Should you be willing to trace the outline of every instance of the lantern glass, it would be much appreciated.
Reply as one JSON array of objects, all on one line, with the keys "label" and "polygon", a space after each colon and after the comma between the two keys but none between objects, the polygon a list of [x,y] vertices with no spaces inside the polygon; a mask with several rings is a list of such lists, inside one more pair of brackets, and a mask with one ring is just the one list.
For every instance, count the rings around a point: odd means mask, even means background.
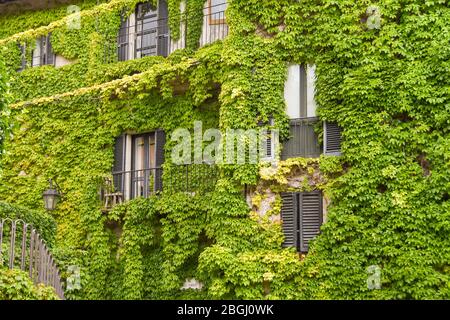
[{"label": "lantern glass", "polygon": [[52,188],[52,186],[51,185],[49,190],[48,188],[43,194],[45,209],[51,211],[55,210],[59,199],[60,195],[57,190]]}]

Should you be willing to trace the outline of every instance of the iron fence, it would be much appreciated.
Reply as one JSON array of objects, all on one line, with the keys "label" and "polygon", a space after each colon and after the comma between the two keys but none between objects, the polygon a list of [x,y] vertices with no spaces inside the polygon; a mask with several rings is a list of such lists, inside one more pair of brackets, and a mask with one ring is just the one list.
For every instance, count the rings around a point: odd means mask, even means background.
[{"label": "iron fence", "polygon": [[318,118],[301,118],[297,119],[292,119],[290,122],[290,139],[283,144],[283,149],[280,157],[284,160],[289,158],[300,157],[305,157],[310,158],[319,157],[322,152],[322,149],[318,141],[318,137],[314,129],[315,125],[319,122]]},{"label": "iron fence", "polygon": [[30,224],[28,224],[21,220],[14,220],[8,218],[0,220],[0,266],[6,266],[10,269],[17,268],[28,273],[29,278],[36,284],[42,283],[48,286],[52,286],[60,299],[64,299],[64,293],[60,274],[57,266],[49,250],[44,241],[40,236],[36,229]]}]

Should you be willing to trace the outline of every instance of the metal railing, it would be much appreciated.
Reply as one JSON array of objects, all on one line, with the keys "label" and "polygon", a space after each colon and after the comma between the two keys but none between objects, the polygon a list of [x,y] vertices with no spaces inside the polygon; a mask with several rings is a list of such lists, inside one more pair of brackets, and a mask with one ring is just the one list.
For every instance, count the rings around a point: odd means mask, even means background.
[{"label": "metal railing", "polygon": [[[221,40],[228,36],[229,30],[228,23],[227,25],[226,20],[224,6],[226,5],[226,1],[224,3],[212,6],[208,6],[204,8],[203,17],[203,21],[202,34],[200,40],[200,47],[204,47],[202,46],[213,43],[216,41]],[[189,23],[188,26],[189,29]]]},{"label": "metal railing", "polygon": [[122,201],[142,197],[146,198],[158,192],[162,192],[162,175],[163,171],[162,168],[151,168],[147,169],[129,171],[113,172],[112,177],[112,183],[111,187],[113,188],[111,194],[118,196],[117,200]]},{"label": "metal railing", "polygon": [[190,165],[173,166],[168,168],[164,173],[162,168],[154,168],[139,170],[114,172],[111,179],[106,180],[100,192],[100,196],[102,201],[104,210],[109,210],[117,204],[140,197],[146,198],[163,192],[168,193],[182,192],[194,194],[201,194],[213,191],[218,178],[218,171],[216,166],[204,164],[194,164]]},{"label": "metal railing", "polygon": [[289,158],[300,157],[310,158],[319,157],[323,151],[319,144],[317,135],[314,129],[319,120],[315,118],[302,118],[290,120],[290,139],[283,143],[283,147],[281,157],[284,160]]},{"label": "metal railing", "polygon": [[[119,29],[116,39],[111,39],[105,45],[103,63],[110,63],[120,61],[124,61],[141,58],[147,56],[162,56],[166,57],[176,50],[185,48],[187,30],[191,27],[187,12],[181,14],[180,39],[176,40],[172,39],[168,25],[168,18],[161,18],[147,19],[132,23],[127,19],[123,21]],[[200,47],[223,39],[228,35],[229,31],[225,16],[225,10],[217,10],[223,7],[226,3],[217,5],[204,7],[203,12],[203,21],[202,32],[199,41]]]},{"label": "metal railing", "polygon": [[218,166],[206,164],[191,164],[189,165],[184,165],[174,166],[167,169],[164,176],[164,186],[163,191],[169,193],[182,192],[194,194],[200,194],[212,192],[214,189],[219,176]]},{"label": "metal railing", "polygon": [[64,293],[61,279],[59,271],[53,258],[44,241],[40,236],[36,229],[30,224],[28,224],[21,220],[14,220],[7,218],[0,220],[0,266],[6,266],[10,269],[18,268],[23,271],[27,272],[30,278],[36,284],[42,283],[48,286],[52,286],[60,299],[64,299]]},{"label": "metal railing", "polygon": [[56,60],[56,56],[54,52],[53,51],[51,52],[38,55],[32,51],[30,56],[28,57],[27,58],[25,46],[19,45],[19,49],[21,53],[21,64],[18,70],[19,72],[24,70],[28,68],[38,67],[46,65],[53,65],[54,67]]}]

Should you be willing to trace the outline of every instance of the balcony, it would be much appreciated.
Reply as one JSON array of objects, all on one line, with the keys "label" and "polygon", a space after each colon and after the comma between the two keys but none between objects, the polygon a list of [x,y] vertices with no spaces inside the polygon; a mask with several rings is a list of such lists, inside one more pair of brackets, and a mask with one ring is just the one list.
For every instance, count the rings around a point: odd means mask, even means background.
[{"label": "balcony", "polygon": [[[124,61],[141,58],[147,56],[161,56],[166,57],[176,50],[185,48],[187,31],[190,27],[190,23],[197,23],[188,19],[190,15],[185,12],[181,14],[180,39],[174,40],[171,36],[168,24],[168,17],[162,17],[158,14],[153,15],[149,14],[143,18],[136,18],[135,14],[122,21],[116,40],[111,39],[105,46],[104,59],[104,63],[111,63],[119,61]],[[228,35],[229,31],[225,16],[226,2],[220,4],[210,5],[212,2],[208,1],[201,14],[203,15],[201,35],[199,39],[199,46],[201,47],[223,39]]]},{"label": "balcony", "polygon": [[115,205],[137,198],[146,198],[163,193],[173,193],[182,192],[194,195],[199,194],[204,194],[213,191],[218,178],[218,171],[216,166],[204,164],[185,165],[170,167],[163,173],[163,168],[154,168],[139,170],[117,172],[113,172],[111,177],[105,181],[100,193],[104,211],[111,210]]},{"label": "balcony", "polygon": [[282,160],[298,157],[312,158],[319,157],[323,151],[319,144],[317,135],[315,132],[314,127],[319,122],[318,118],[300,118],[290,120],[290,139],[283,144],[283,148],[281,156]]}]

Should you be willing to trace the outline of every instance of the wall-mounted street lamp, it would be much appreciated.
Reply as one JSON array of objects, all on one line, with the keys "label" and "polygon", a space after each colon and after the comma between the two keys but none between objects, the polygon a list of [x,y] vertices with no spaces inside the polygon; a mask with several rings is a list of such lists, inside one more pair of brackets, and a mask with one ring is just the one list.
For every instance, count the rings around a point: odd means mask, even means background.
[{"label": "wall-mounted street lamp", "polygon": [[43,194],[44,204],[46,210],[51,211],[55,210],[58,202],[61,196],[60,189],[56,183],[54,184],[56,185],[54,188],[52,179],[49,179],[49,189],[45,190]]}]

